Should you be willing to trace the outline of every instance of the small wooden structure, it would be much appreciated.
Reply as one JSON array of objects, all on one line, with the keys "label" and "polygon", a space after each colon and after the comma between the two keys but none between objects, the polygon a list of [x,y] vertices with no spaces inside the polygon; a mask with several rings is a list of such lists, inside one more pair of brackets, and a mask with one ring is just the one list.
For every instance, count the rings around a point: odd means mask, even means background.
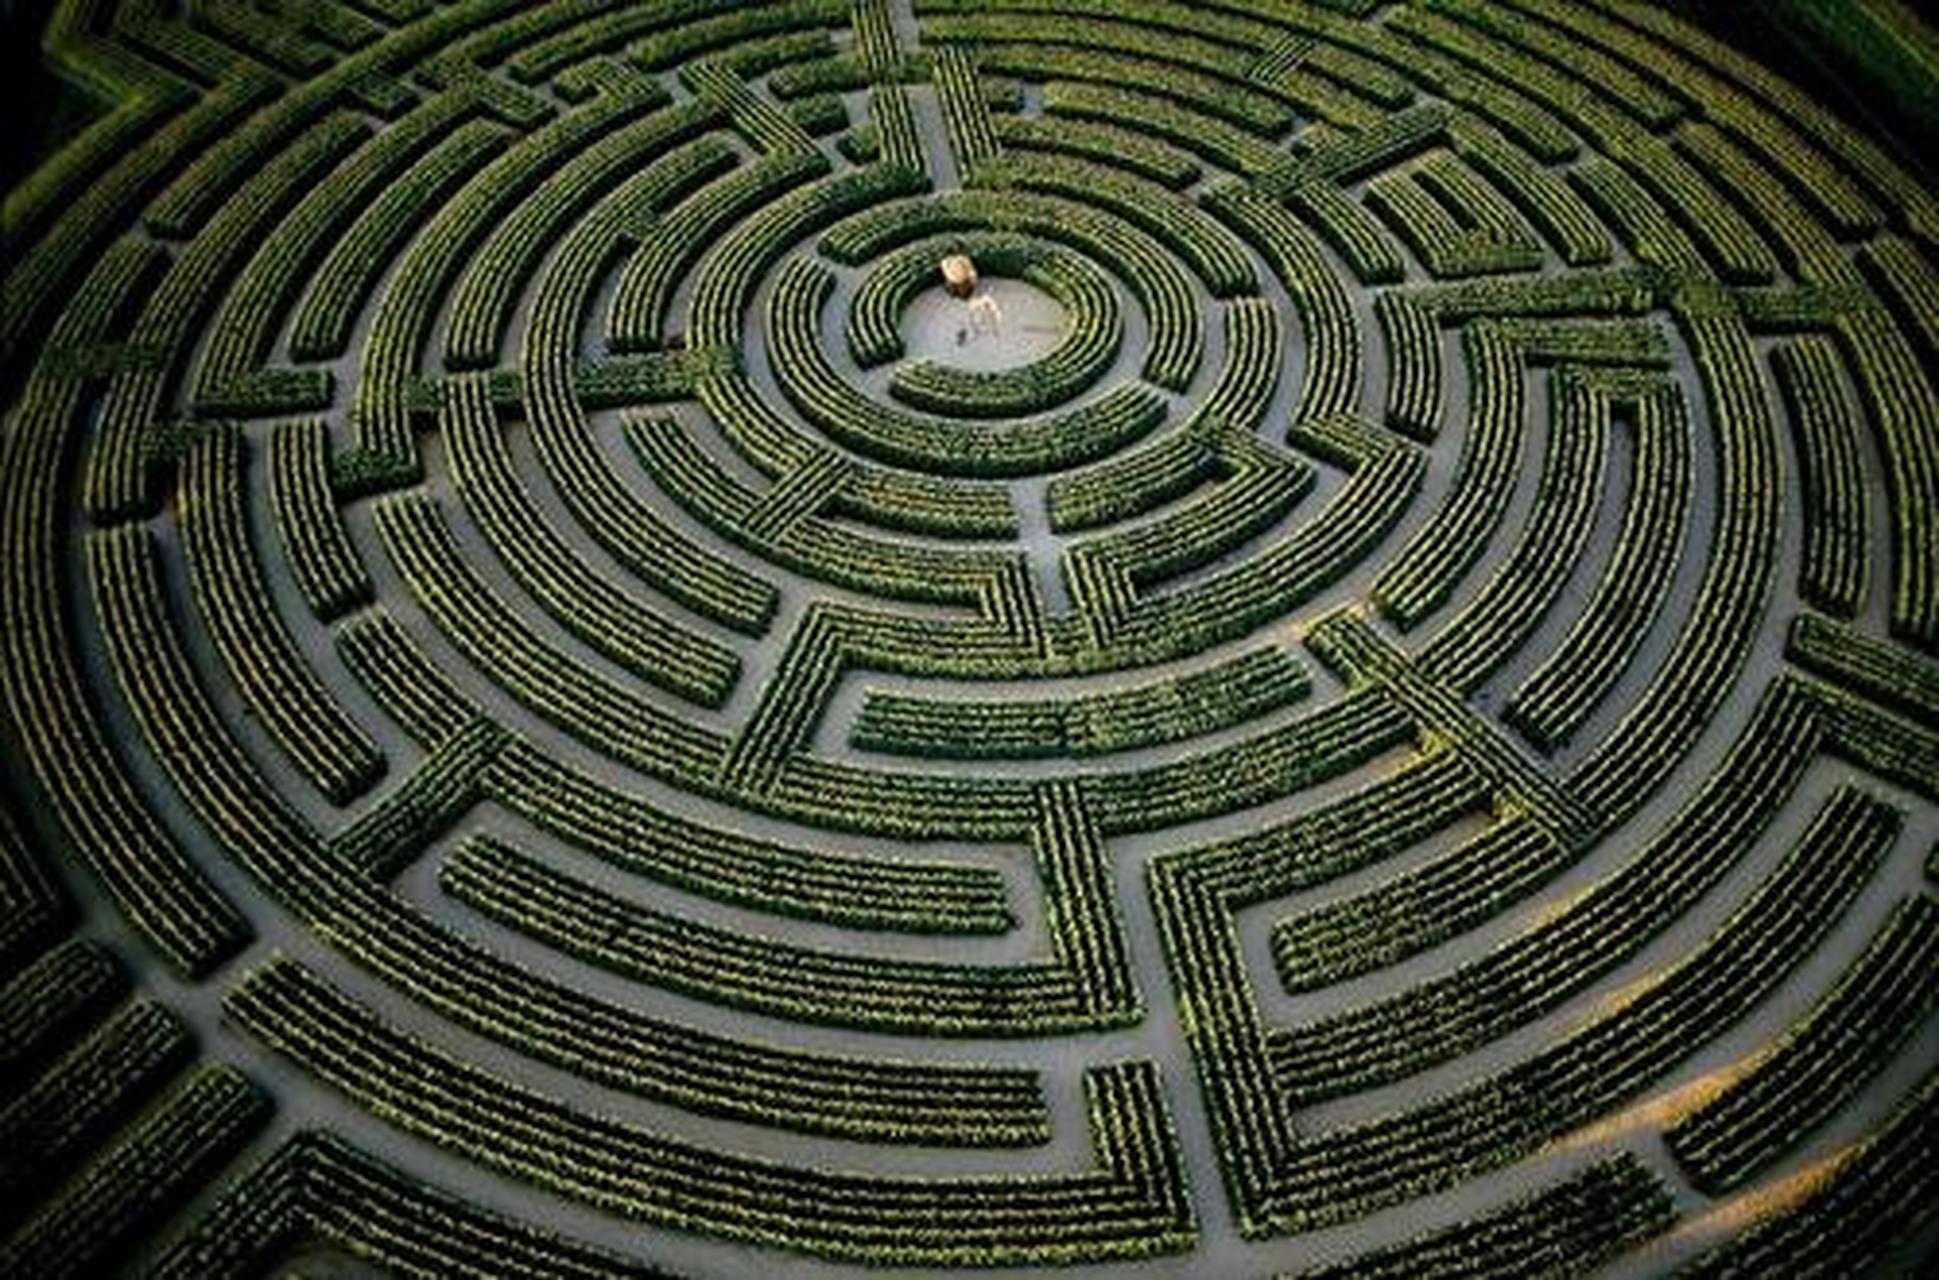
[{"label": "small wooden structure", "polygon": [[978,275],[973,261],[967,255],[953,254],[943,258],[940,264],[941,273],[946,290],[955,297],[965,298],[974,293],[978,282]]}]

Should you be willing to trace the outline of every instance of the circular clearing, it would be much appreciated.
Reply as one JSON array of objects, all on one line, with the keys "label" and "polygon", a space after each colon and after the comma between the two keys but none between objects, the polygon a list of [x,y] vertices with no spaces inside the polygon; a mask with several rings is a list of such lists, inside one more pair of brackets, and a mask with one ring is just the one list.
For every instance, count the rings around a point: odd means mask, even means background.
[{"label": "circular clearing", "polygon": [[[955,298],[940,284],[917,295],[905,310],[902,327],[907,356],[972,371],[997,371],[1023,366],[1049,355],[1067,335],[1070,321],[1061,303],[1030,282],[985,275],[971,298]],[[993,314],[982,313],[983,299],[993,305]]]}]

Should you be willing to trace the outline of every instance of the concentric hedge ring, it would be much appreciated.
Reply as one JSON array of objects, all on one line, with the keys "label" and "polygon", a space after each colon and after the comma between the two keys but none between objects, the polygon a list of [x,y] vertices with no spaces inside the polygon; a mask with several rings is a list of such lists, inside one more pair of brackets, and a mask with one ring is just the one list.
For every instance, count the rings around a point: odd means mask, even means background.
[{"label": "concentric hedge ring", "polygon": [[[108,100],[50,114],[85,123],[8,197],[0,504],[0,980],[1,1274],[239,1276],[348,1261],[408,1274],[617,1275],[1068,1265],[1075,1274],[1428,1274],[1904,1272],[1932,1247],[1939,1050],[1939,199],[1869,139],[1742,55],[1638,0],[794,0],[606,5],[360,0],[353,4],[58,5],[45,45],[67,78]],[[952,249],[1052,293],[1073,333],[1035,363],[986,374],[903,358],[901,310]]]},{"label": "concentric hedge ring", "polygon": [[[1101,273],[1083,259],[1025,238],[988,236],[943,238],[905,248],[877,266],[853,299],[845,331],[850,351],[863,368],[901,356],[901,340],[893,325],[921,285],[934,286],[941,260],[952,253],[969,256],[984,276],[1013,277],[1033,284],[1062,307],[1068,329],[1051,351],[1020,366],[999,370],[966,370],[928,357],[896,369],[889,383],[889,394],[918,410],[960,417],[1016,417],[1053,409],[1094,383],[1116,358],[1124,331],[1116,294]],[[888,337],[881,337],[883,309],[890,312]]]},{"label": "concentric hedge ring", "polygon": [[[767,303],[766,328],[777,382],[804,417],[832,438],[864,455],[930,474],[1003,477],[1059,470],[1109,454],[1153,430],[1166,415],[1166,401],[1150,388],[1128,383],[1110,389],[1082,406],[1016,422],[992,424],[921,415],[883,405],[841,379],[821,347],[821,313],[835,282],[831,273],[807,258],[793,258],[781,269]],[[934,380],[914,385],[938,389],[956,384]],[[999,401],[979,406],[993,411],[1002,407]]]}]

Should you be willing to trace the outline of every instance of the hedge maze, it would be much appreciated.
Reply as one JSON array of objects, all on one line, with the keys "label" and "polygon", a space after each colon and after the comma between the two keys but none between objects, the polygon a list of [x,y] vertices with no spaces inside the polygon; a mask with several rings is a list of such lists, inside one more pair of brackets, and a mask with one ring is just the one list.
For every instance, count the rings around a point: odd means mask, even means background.
[{"label": "hedge maze", "polygon": [[[0,505],[0,1186],[0,1274],[688,1276],[1067,1269],[1071,1275],[1910,1274],[1939,1235],[1939,196],[1882,145],[1727,45],[1642,0],[760,0],[569,4],[418,0],[164,6],[60,2],[42,53],[83,105],[6,197]],[[940,285],[952,253],[1058,318],[1026,358]]]}]

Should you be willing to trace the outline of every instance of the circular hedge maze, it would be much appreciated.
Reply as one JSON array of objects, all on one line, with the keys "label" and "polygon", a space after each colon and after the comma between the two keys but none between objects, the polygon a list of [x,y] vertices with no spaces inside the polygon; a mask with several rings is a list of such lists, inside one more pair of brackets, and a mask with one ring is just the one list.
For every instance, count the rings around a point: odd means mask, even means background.
[{"label": "circular hedge maze", "polygon": [[[45,49],[96,109],[7,199],[6,420],[0,443],[0,702],[6,749],[0,852],[3,1274],[825,1275],[1067,1265],[1074,1275],[1898,1274],[1939,1235],[1939,199],[1887,153],[1733,50],[1643,3],[958,0],[522,5],[507,0],[72,4],[54,11]],[[1023,359],[987,361],[910,341],[916,308],[957,306],[1004,342],[1002,317],[931,293],[954,253],[1063,318]]]}]

